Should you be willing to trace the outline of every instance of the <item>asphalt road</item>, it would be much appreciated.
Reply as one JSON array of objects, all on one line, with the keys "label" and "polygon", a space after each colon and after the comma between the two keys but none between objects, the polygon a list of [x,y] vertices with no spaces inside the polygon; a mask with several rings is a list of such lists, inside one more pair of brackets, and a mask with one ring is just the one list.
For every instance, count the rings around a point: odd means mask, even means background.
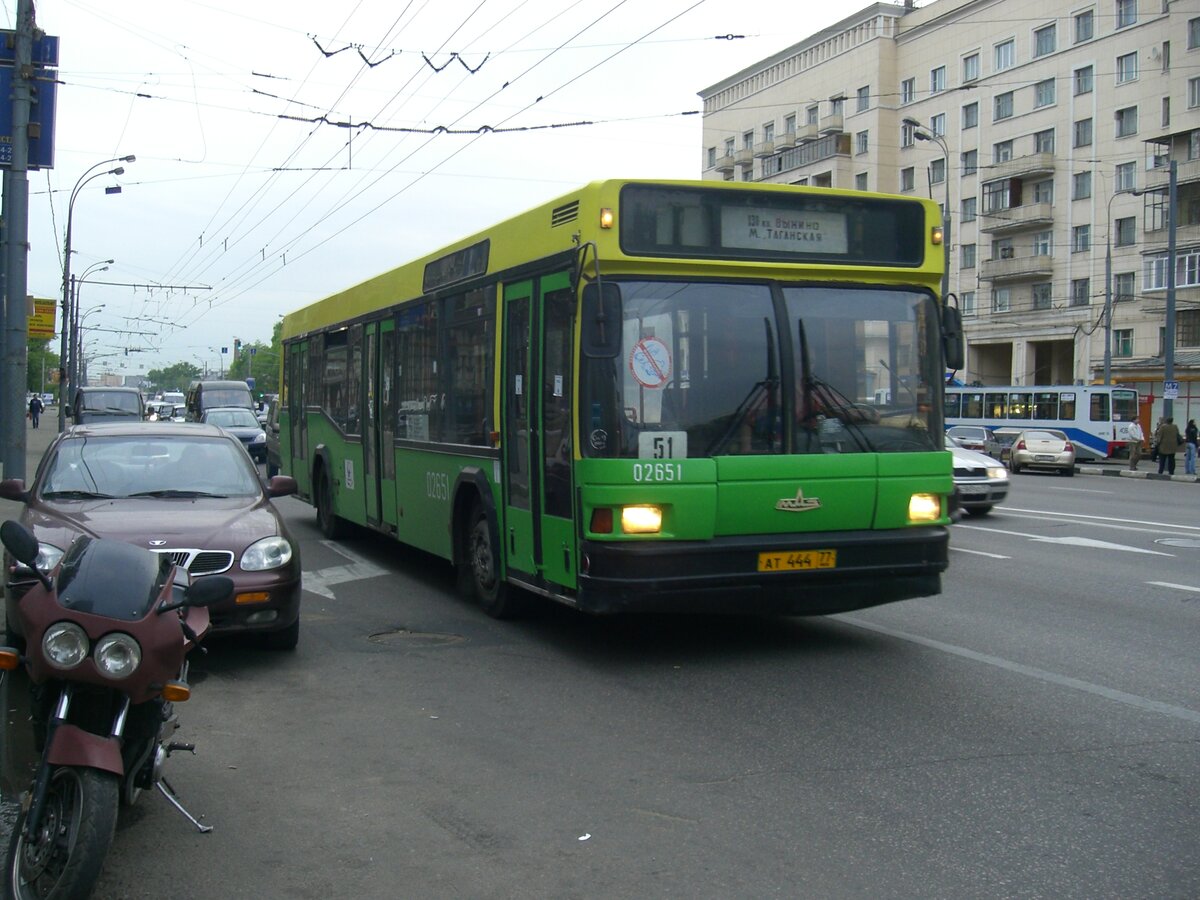
[{"label": "asphalt road", "polygon": [[302,544],[307,588],[300,648],[274,655],[238,641],[214,641],[193,668],[194,699],[180,709],[182,739],[196,742],[198,755],[172,758],[167,775],[191,810],[216,828],[201,836],[161,798],[147,797],[123,815],[97,898],[689,897],[1136,898],[1200,896],[1200,799],[1197,628],[1200,623],[1200,487],[1118,478],[1020,475],[1008,502],[991,516],[953,525],[951,566],[942,596],[827,619],[587,618],[551,606],[518,623],[494,622],[454,594],[451,573],[441,562],[371,536],[332,546],[319,538],[311,509],[292,499],[281,501]]}]

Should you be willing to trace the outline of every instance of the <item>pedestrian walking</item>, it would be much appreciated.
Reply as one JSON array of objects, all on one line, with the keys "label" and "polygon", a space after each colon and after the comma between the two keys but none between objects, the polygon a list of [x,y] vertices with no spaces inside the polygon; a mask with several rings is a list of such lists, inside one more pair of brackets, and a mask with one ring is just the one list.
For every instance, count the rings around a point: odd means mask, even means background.
[{"label": "pedestrian walking", "polygon": [[1137,471],[1138,466],[1142,453],[1142,446],[1145,436],[1139,422],[1136,418],[1131,424],[1129,430],[1129,438],[1130,442],[1129,447],[1130,454],[1129,459],[1129,467],[1131,471]]},{"label": "pedestrian walking", "polygon": [[1196,468],[1198,449],[1198,442],[1200,442],[1200,432],[1197,427],[1195,419],[1189,419],[1184,431],[1185,469],[1185,474],[1196,476],[1197,472]]},{"label": "pedestrian walking", "polygon": [[37,429],[39,426],[40,415],[44,408],[44,404],[39,396],[35,394],[29,401],[29,416],[32,424],[32,428]]},{"label": "pedestrian walking", "polygon": [[1169,475],[1174,475],[1176,463],[1175,455],[1183,444],[1183,438],[1174,422],[1172,417],[1165,417],[1156,432],[1155,439],[1158,450],[1158,474],[1163,474],[1165,468]]}]

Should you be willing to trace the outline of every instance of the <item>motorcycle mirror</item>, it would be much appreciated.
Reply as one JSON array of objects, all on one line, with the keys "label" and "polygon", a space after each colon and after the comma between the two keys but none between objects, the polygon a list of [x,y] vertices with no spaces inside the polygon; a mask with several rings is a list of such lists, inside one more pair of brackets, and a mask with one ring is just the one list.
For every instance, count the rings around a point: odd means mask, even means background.
[{"label": "motorcycle mirror", "polygon": [[201,578],[192,583],[185,591],[184,602],[186,606],[209,607],[230,597],[234,590],[234,582],[230,577],[221,575],[214,575]]},{"label": "motorcycle mirror", "polygon": [[0,540],[16,560],[28,567],[34,568],[38,557],[39,549],[39,543],[33,534],[17,521],[9,520],[0,525]]}]

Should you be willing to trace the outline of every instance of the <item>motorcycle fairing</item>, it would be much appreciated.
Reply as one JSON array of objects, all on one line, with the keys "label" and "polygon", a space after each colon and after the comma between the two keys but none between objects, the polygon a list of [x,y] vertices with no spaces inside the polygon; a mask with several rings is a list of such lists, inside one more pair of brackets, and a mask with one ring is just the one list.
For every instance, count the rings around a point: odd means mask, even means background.
[{"label": "motorcycle fairing", "polygon": [[120,776],[124,776],[124,765],[120,751],[121,743],[118,738],[94,734],[72,724],[60,722],[54,729],[46,757],[50,766],[82,766],[110,772]]},{"label": "motorcycle fairing", "polygon": [[141,620],[157,601],[169,579],[171,567],[170,559],[120,541],[98,539],[85,535],[73,542],[62,561],[57,580],[58,603],[66,609],[126,621]]}]

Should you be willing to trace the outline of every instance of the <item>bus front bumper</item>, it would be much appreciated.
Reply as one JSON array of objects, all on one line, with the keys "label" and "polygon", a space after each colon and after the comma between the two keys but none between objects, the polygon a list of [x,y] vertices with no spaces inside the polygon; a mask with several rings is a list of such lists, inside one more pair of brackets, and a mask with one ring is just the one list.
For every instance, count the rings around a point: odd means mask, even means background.
[{"label": "bus front bumper", "polygon": [[[700,542],[583,542],[576,606],[591,613],[658,612],[811,615],[833,614],[941,592],[941,573],[947,568],[949,533],[943,526],[888,531],[856,531],[810,535],[732,536]],[[836,567],[789,571],[759,571],[760,554],[836,550]]]}]

